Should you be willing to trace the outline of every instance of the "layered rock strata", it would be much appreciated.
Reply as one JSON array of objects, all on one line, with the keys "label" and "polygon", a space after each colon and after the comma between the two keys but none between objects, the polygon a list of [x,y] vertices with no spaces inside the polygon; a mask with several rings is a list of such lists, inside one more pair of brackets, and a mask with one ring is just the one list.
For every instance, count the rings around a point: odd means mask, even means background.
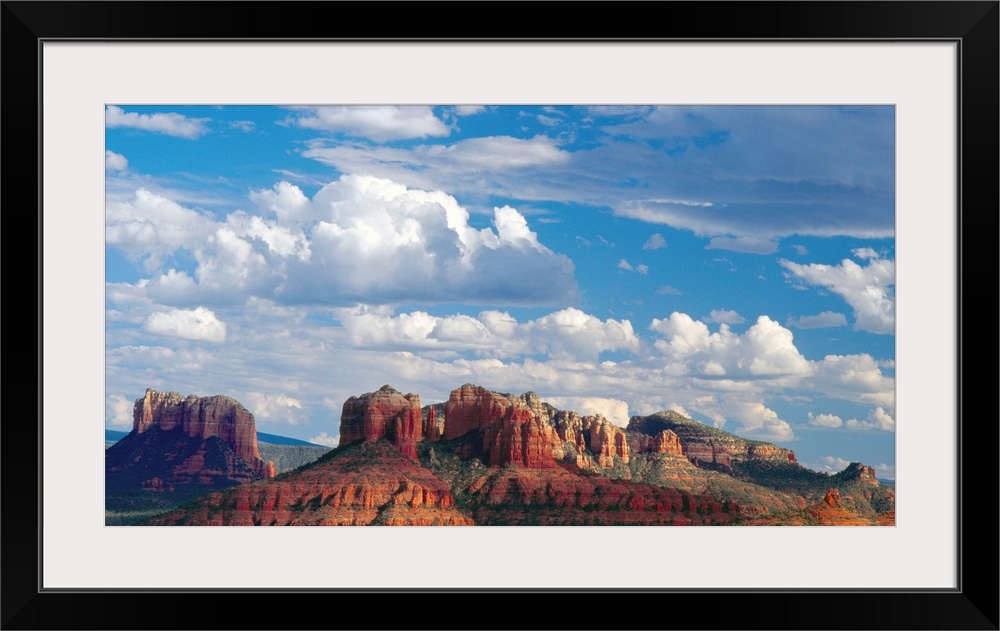
[{"label": "layered rock strata", "polygon": [[109,490],[170,492],[182,489],[189,490],[201,487],[223,488],[256,480],[273,478],[276,473],[274,463],[264,461],[259,454],[254,416],[236,400],[222,395],[208,397],[184,396],[175,392],[161,392],[147,388],[143,397],[134,402],[132,432],[106,450],[106,484]]},{"label": "layered rock strata", "polygon": [[423,423],[419,396],[411,393],[403,394],[388,385],[384,385],[378,391],[348,398],[343,405],[340,430],[340,446],[369,442],[386,438],[404,455],[412,459],[417,459],[417,444],[423,437]]},{"label": "layered rock strata", "polygon": [[488,465],[503,466],[509,464],[538,468],[551,468],[557,466],[552,454],[553,429],[535,417],[526,403],[520,398],[498,394],[479,386],[467,384],[451,392],[445,410],[444,439],[454,439],[476,430],[483,432],[482,449]]},{"label": "layered rock strata", "polygon": [[[761,461],[785,463],[796,463],[797,459],[793,451],[768,443],[746,440],[687,418],[675,412],[667,411],[644,417],[635,416],[631,418],[625,431],[650,438],[634,438],[636,444],[652,445],[651,438],[667,430],[675,436],[684,456],[695,463],[710,463],[732,469],[734,463],[750,461]],[[673,438],[668,435],[662,439],[669,444],[674,443]],[[668,445],[667,449],[677,449]]]},{"label": "layered rock strata", "polygon": [[473,520],[457,508],[448,485],[428,470],[406,457],[385,441],[376,441],[350,447],[275,480],[264,481],[210,494],[188,505],[151,520],[148,525],[262,526],[295,525],[474,525]]},{"label": "layered rock strata", "polygon": [[135,401],[133,413],[133,433],[143,433],[155,427],[164,433],[179,428],[186,436],[196,439],[219,438],[229,446],[238,457],[242,459],[263,478],[273,477],[270,464],[264,462],[259,453],[254,416],[241,404],[231,397],[220,395],[201,397],[193,395],[183,396],[175,392],[159,392],[147,388],[145,396]]}]

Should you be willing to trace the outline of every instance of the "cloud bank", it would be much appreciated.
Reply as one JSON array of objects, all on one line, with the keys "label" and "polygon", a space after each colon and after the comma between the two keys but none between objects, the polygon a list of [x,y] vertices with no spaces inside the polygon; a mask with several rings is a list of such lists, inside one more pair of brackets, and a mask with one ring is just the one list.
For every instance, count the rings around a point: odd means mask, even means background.
[{"label": "cloud bank", "polygon": [[495,208],[491,227],[477,229],[469,224],[470,213],[452,197],[438,191],[414,190],[381,178],[346,175],[322,188],[310,201],[296,185],[285,182],[251,196],[264,214],[234,211],[222,222],[141,188],[129,202],[108,202],[106,241],[135,259],[144,258],[147,270],[158,269],[175,251],[186,250],[198,264],[192,272],[169,268],[150,278],[146,292],[157,302],[177,306],[244,303],[249,297],[266,298],[288,304],[387,304],[407,302],[457,302],[490,305],[573,305],[579,298],[572,261],[542,245],[522,214],[508,206]]}]

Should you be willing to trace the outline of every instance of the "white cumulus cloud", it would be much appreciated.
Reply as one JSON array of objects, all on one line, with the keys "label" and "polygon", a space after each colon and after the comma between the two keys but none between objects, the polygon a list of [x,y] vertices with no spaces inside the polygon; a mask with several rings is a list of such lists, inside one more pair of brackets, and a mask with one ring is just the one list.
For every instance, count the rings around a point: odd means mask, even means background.
[{"label": "white cumulus cloud", "polygon": [[213,231],[214,223],[212,219],[144,188],[136,190],[132,199],[121,201],[108,201],[106,208],[106,224],[105,235],[107,244],[118,247],[132,258],[148,257],[148,267],[156,268],[164,256],[181,248],[194,250],[203,243],[206,235]]},{"label": "white cumulus cloud", "polygon": [[252,391],[246,393],[243,402],[247,408],[254,415],[255,419],[263,424],[274,424],[297,425],[302,421],[303,415],[302,405],[299,400],[282,393],[267,393]]},{"label": "white cumulus cloud", "polygon": [[348,135],[379,141],[446,136],[450,134],[450,128],[434,114],[433,109],[428,106],[404,106],[385,105],[381,106],[308,106],[295,108],[296,112],[286,121],[303,128],[344,133]]},{"label": "white cumulus cloud", "polygon": [[808,424],[814,426],[832,428],[843,427],[843,421],[839,416],[830,414],[824,414],[814,415],[810,412],[808,415]]},{"label": "white cumulus cloud", "polygon": [[869,258],[869,263],[863,267],[846,258],[837,266],[818,264],[801,265],[784,259],[779,262],[790,272],[792,278],[810,284],[824,287],[841,296],[854,310],[856,330],[863,330],[875,333],[893,333],[895,321],[894,306],[894,261],[878,258],[877,254],[869,248],[860,250],[859,258]]},{"label": "white cumulus cloud", "polygon": [[325,430],[318,435],[308,439],[308,442],[316,444],[335,448],[339,446],[340,437],[339,434],[331,437]]},{"label": "white cumulus cloud", "polygon": [[894,379],[883,375],[877,361],[866,353],[855,355],[828,355],[818,362],[813,363],[815,369],[813,375],[803,384],[829,396],[860,403],[876,404],[890,411],[894,409],[895,401]]},{"label": "white cumulus cloud", "polygon": [[204,307],[198,307],[194,309],[171,309],[155,312],[149,315],[142,328],[152,334],[183,338],[186,339],[219,343],[224,341],[226,337],[226,324],[217,318],[214,312]]},{"label": "white cumulus cloud", "polygon": [[105,165],[106,171],[118,173],[124,172],[128,170],[128,160],[122,155],[106,149],[105,156],[106,160]]},{"label": "white cumulus cloud", "polygon": [[127,399],[121,394],[113,394],[106,399],[106,425],[117,428],[130,429],[133,424],[133,418],[134,402]]},{"label": "white cumulus cloud", "polygon": [[543,397],[543,400],[549,403],[558,409],[575,411],[582,416],[600,414],[616,425],[623,427],[627,425],[630,417],[628,403],[619,399],[596,397]]},{"label": "white cumulus cloud", "polygon": [[870,412],[865,420],[850,419],[845,423],[845,427],[849,429],[869,430],[876,429],[886,431],[894,431],[894,419],[881,407],[877,407]]},{"label": "white cumulus cloud", "polygon": [[258,204],[261,208],[274,214],[280,222],[284,224],[305,222],[309,220],[313,211],[311,202],[305,195],[300,188],[286,181],[281,181],[269,189],[251,191],[250,199]]},{"label": "white cumulus cloud", "polygon": [[211,119],[205,118],[190,118],[177,113],[164,113],[142,114],[134,112],[127,112],[115,105],[107,105],[106,110],[106,128],[112,128],[125,127],[145,130],[182,138],[195,139],[209,131],[205,124]]},{"label": "white cumulus cloud", "polygon": [[776,412],[765,405],[758,395],[751,393],[732,393],[721,395],[708,395],[696,398],[688,404],[689,408],[712,419],[716,427],[722,427],[731,419],[740,426],[735,430],[740,436],[769,441],[787,441],[796,437],[789,423],[780,418]]},{"label": "white cumulus cloud", "polygon": [[242,303],[252,295],[288,304],[386,304],[406,302],[469,302],[498,305],[567,305],[580,299],[571,259],[544,246],[521,213],[510,206],[495,208],[492,227],[477,229],[469,224],[470,213],[444,192],[413,189],[381,178],[346,175],[322,188],[310,201],[298,187],[283,181],[271,189],[251,192],[251,196],[267,217],[237,209],[221,222],[141,188],[130,201],[108,202],[106,235],[109,245],[117,246],[133,258],[145,258],[146,270],[154,271],[178,248],[189,250],[198,265],[194,273],[169,269],[150,279],[147,290],[152,299],[175,306]]},{"label": "white cumulus cloud", "polygon": [[667,247],[667,243],[662,235],[658,233],[654,233],[643,245],[643,249],[655,250]]},{"label": "white cumulus cloud", "polygon": [[813,368],[794,345],[792,333],[766,316],[762,316],[742,335],[734,334],[725,323],[713,334],[704,323],[695,321],[686,314],[675,312],[666,320],[654,319],[649,327],[664,336],[655,342],[654,347],[674,362],[685,373],[698,374],[710,377],[733,376],[777,376],[790,375],[799,376],[811,374]]}]

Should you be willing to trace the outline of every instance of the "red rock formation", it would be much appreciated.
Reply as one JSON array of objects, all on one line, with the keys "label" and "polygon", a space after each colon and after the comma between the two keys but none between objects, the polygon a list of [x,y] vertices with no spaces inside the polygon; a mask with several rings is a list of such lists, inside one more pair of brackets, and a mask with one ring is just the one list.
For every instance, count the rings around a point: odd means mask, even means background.
[{"label": "red rock formation", "polygon": [[257,482],[204,496],[189,505],[153,519],[149,525],[409,525],[474,525],[473,520],[457,509],[447,483],[403,455],[384,441],[370,442],[274,480]]},{"label": "red rock formation", "polygon": [[603,468],[611,468],[614,464],[614,456],[618,456],[624,462],[629,462],[629,451],[626,436],[622,429],[614,425],[601,415],[583,417],[583,426],[587,429],[589,448],[596,455],[598,464]]},{"label": "red rock formation", "polygon": [[872,486],[881,486],[876,477],[876,473],[874,468],[859,462],[852,462],[838,475],[844,478],[860,481]]},{"label": "red rock formation", "polygon": [[838,488],[829,488],[821,503],[806,508],[805,512],[810,516],[816,525],[827,526],[869,526],[878,525],[878,520],[873,520],[862,516],[852,509],[841,503],[841,498]]},{"label": "red rock formation", "polygon": [[483,452],[488,464],[495,466],[514,464],[519,466],[548,468],[557,466],[552,454],[554,434],[552,428],[538,419],[522,398],[505,396],[471,384],[466,384],[452,392],[446,405],[444,438],[449,439],[456,438],[474,430],[481,430],[483,434]]},{"label": "red rock formation", "polygon": [[[259,453],[256,434],[255,420],[252,414],[236,400],[222,395],[199,397],[192,395],[185,397],[175,392],[158,392],[148,388],[143,398],[136,400],[134,407],[133,433],[140,434],[154,428],[167,432],[180,428],[191,439],[206,439],[216,436],[226,443],[239,458],[243,459],[258,476],[264,478],[274,477],[274,463],[265,463]],[[184,465],[181,472],[196,475],[197,462]]]},{"label": "red rock formation", "polygon": [[585,440],[583,440],[583,423],[579,414],[574,411],[559,411],[553,418],[559,438],[563,441],[579,444],[585,447]]},{"label": "red rock formation", "polygon": [[627,432],[654,436],[665,429],[673,432],[679,439],[684,455],[693,462],[711,463],[731,468],[734,462],[756,460],[797,463],[796,457],[793,451],[772,444],[746,440],[690,419],[671,410],[644,417],[632,417],[627,428]]},{"label": "red rock formation", "polygon": [[731,468],[733,460],[733,452],[728,444],[721,444],[710,438],[703,440],[691,441],[684,444],[685,455],[693,462],[704,462],[722,465]]},{"label": "red rock formation", "polygon": [[430,407],[428,413],[427,423],[425,435],[426,435],[427,439],[435,442],[440,439],[441,435],[436,416],[436,410],[434,407]]},{"label": "red rock formation", "polygon": [[759,444],[755,443],[748,446],[746,453],[746,458],[750,460],[785,460],[789,462],[797,462],[794,451],[779,447],[772,444]]},{"label": "red rock formation", "polygon": [[478,524],[491,525],[724,525],[739,515],[739,507],[731,502],[721,502],[708,495],[684,492],[672,488],[612,479],[597,475],[582,476],[562,469],[531,469],[520,468],[513,470],[494,470],[473,481],[468,490],[470,509]]},{"label": "red rock formation", "polygon": [[532,415],[543,425],[554,426],[554,418],[559,411],[551,405],[542,401],[536,393],[530,391],[523,394],[519,397],[524,404],[530,411]]},{"label": "red rock formation", "polygon": [[421,413],[419,396],[414,394],[403,394],[386,385],[373,393],[366,393],[358,397],[351,397],[345,401],[341,418],[340,441],[341,446],[374,441],[384,437],[394,444],[400,452],[412,459],[418,458],[416,444],[421,440],[423,423]]},{"label": "red rock formation", "polygon": [[488,390],[480,386],[466,384],[451,392],[445,411],[445,421],[444,438],[450,440],[456,438],[474,430],[481,429],[504,417],[508,409],[514,405],[514,400]]},{"label": "red rock formation", "polygon": [[497,466],[512,464],[533,468],[552,468],[557,466],[552,454],[552,430],[538,421],[526,407],[512,406],[506,412],[502,418],[491,421],[484,429],[483,450],[490,465]]},{"label": "red rock formation", "polygon": [[649,439],[649,447],[648,451],[655,453],[664,453],[679,456],[683,455],[682,447],[679,439],[675,433],[669,430],[664,430]]},{"label": "red rock formation", "polygon": [[829,506],[834,507],[840,505],[840,497],[839,490],[835,488],[832,488],[827,491],[823,501]]}]

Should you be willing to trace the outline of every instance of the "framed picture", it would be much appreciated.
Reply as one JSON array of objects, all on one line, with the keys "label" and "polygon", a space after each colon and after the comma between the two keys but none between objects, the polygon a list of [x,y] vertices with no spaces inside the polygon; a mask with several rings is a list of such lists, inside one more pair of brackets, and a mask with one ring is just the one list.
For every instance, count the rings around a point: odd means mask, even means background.
[{"label": "framed picture", "polygon": [[[733,7],[734,33],[707,26],[715,4],[661,5],[676,16],[662,34],[627,40],[372,40],[328,37],[303,24],[316,23],[315,5],[245,5],[248,27],[235,27],[226,4],[102,5],[4,2],[4,41],[22,52],[4,56],[4,107],[9,119],[38,109],[39,213],[24,213],[26,231],[39,233],[39,423],[7,421],[8,445],[38,445],[39,494],[4,490],[7,514],[38,514],[37,524],[6,524],[4,569],[19,582],[5,581],[4,626],[146,626],[151,604],[215,597],[246,605],[259,592],[344,605],[353,598],[387,591],[408,600],[446,592],[601,595],[659,603],[693,602],[714,614],[682,623],[693,628],[806,628],[822,624],[846,628],[997,628],[995,553],[995,544],[970,529],[970,497],[996,497],[996,428],[964,425],[970,392],[988,389],[962,368],[965,322],[963,273],[995,264],[996,216],[966,212],[972,206],[997,209],[997,3],[912,3],[870,3],[850,6],[804,3]],[[895,481],[895,525],[887,528],[735,528],[587,527],[335,529],[107,527],[95,416],[109,407],[108,339],[139,353],[148,343],[108,325],[109,309],[126,314],[143,332],[213,342],[226,328],[212,307],[229,285],[219,284],[196,308],[183,300],[157,303],[158,315],[129,313],[128,300],[149,300],[147,293],[110,303],[106,289],[119,260],[105,248],[114,215],[99,210],[117,192],[102,168],[162,187],[160,174],[129,167],[127,152],[106,142],[109,127],[199,135],[199,121],[224,121],[230,134],[316,128],[360,112],[359,106],[405,106],[424,116],[418,136],[455,135],[425,151],[460,153],[459,127],[473,128],[480,107],[494,107],[534,143],[507,147],[516,158],[560,151],[555,119],[632,112],[616,120],[620,134],[638,138],[650,112],[693,117],[692,105],[733,117],[749,111],[816,112],[856,108],[860,118],[888,116],[889,123],[827,137],[802,135],[816,152],[853,151],[887,129],[895,143],[890,156],[858,150],[871,161],[844,176],[855,186],[889,190],[895,225],[852,226],[841,273],[870,272],[854,290],[892,303],[883,312],[816,275],[818,262],[775,254],[779,247],[808,253],[795,230],[754,231],[749,241],[706,198],[668,199],[656,187],[645,197],[655,208],[536,193],[551,183],[521,175],[536,191],[512,194],[524,207],[497,211],[489,235],[522,239],[560,238],[601,247],[602,233],[545,230],[545,202],[599,206],[612,216],[644,221],[642,237],[591,290],[649,275],[652,255],[669,244],[658,224],[703,240],[682,246],[735,266],[726,254],[768,256],[782,284],[824,290],[843,303],[842,311],[782,311],[775,330],[805,332],[815,325],[844,326],[844,348],[886,348],[878,376],[892,384],[891,410],[877,388],[867,391],[871,414],[799,408],[751,397],[659,401],[748,430],[809,445],[802,432],[854,428],[853,440],[893,442],[876,474]],[[390,148],[377,158],[383,177],[404,163],[410,191],[449,181],[474,200],[475,179],[461,180],[460,155],[446,177]],[[286,149],[347,173],[359,160],[305,136],[291,139]],[[706,305],[699,329],[755,336],[733,303]],[[279,628],[289,621],[251,606],[232,613],[235,626]],[[601,311],[600,326],[622,325],[629,307],[645,331],[651,316],[621,301]],[[199,177],[199,152],[167,154],[170,172]],[[792,194],[763,166],[753,191],[776,197]],[[671,344],[669,310],[653,321],[649,343]],[[852,356],[817,345],[808,370]],[[34,464],[6,457],[6,479],[36,475]],[[8,160],[6,173],[32,183],[36,164]],[[30,149],[36,133],[26,124],[24,138],[5,135],[5,150]],[[383,126],[351,144],[369,148],[393,139]],[[169,266],[151,265],[155,247],[128,261],[167,277]],[[685,358],[705,371],[730,368],[719,356]],[[486,316],[423,313],[450,326]],[[283,182],[313,177],[270,161]],[[414,313],[372,311],[387,327]],[[484,129],[473,140],[514,138],[513,131]],[[531,281],[553,267],[547,258],[520,276]],[[754,406],[760,425],[729,409],[739,403]],[[243,190],[245,199],[283,194],[277,187]],[[160,624],[205,626],[179,612]],[[861,239],[892,237],[888,255]],[[816,205],[812,210],[830,224],[844,217]],[[874,269],[889,260],[890,279],[879,285]],[[135,364],[129,383],[140,381],[147,362]],[[600,627],[638,626],[609,616]],[[280,400],[262,393],[259,407],[290,403]],[[517,322],[543,328],[541,312]],[[270,129],[249,110],[269,109]],[[786,409],[801,409],[799,424],[785,420]],[[748,606],[742,610],[719,606],[733,597]],[[701,283],[723,292],[721,275]],[[687,141],[712,143],[711,129]],[[661,298],[685,290],[663,283]],[[195,388],[197,373],[175,370]],[[777,150],[752,153],[762,165]],[[215,361],[208,351],[186,363]],[[532,252],[553,254],[540,240]]]}]

